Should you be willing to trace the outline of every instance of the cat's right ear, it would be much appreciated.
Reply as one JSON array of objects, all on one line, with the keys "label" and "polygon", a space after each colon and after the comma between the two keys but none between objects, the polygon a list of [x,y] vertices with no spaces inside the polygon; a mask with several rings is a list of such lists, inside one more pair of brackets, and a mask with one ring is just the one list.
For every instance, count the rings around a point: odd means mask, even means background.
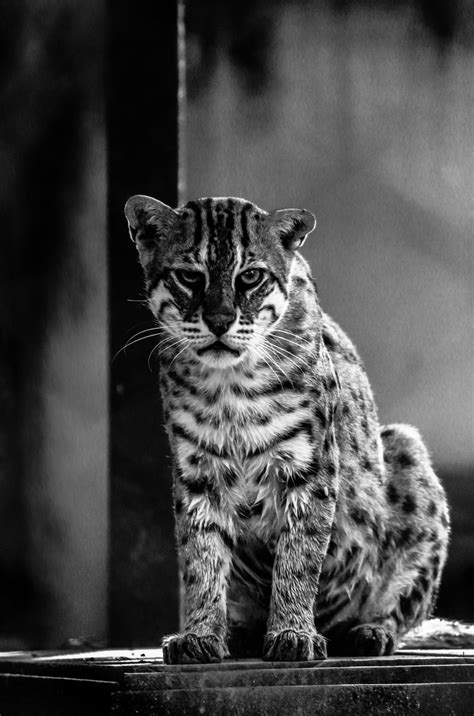
[{"label": "cat's right ear", "polygon": [[148,244],[148,247],[161,237],[169,235],[176,227],[178,220],[178,216],[174,209],[152,197],[141,195],[134,195],[128,199],[125,205],[125,213],[128,223],[130,236],[140,250],[140,244]]}]

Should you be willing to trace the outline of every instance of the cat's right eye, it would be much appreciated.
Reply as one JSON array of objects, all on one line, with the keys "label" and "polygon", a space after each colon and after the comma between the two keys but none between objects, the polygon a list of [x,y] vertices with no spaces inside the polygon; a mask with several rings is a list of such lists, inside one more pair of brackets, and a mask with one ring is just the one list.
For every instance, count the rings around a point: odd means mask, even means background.
[{"label": "cat's right eye", "polygon": [[183,285],[190,288],[197,288],[203,284],[204,280],[204,274],[199,271],[194,270],[180,269],[176,269],[174,273],[179,282]]}]

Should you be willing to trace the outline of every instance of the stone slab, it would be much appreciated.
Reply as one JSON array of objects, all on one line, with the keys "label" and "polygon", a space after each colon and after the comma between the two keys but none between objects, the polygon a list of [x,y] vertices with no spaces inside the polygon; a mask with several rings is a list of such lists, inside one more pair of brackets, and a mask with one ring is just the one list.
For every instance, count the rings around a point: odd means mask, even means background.
[{"label": "stone slab", "polygon": [[474,683],[474,664],[455,664],[431,665],[354,666],[303,669],[299,668],[236,670],[221,671],[217,670],[174,673],[167,670],[155,673],[141,673],[125,674],[125,686],[131,690],[190,689],[223,687],[283,686],[345,684],[468,682]]},{"label": "stone slab", "polygon": [[181,716],[202,716],[208,714],[212,716],[317,716],[340,716],[345,713],[354,716],[405,716],[416,714],[420,716],[440,714],[444,716],[472,716],[474,708],[474,684],[466,683],[434,684],[334,685],[279,687],[227,688],[121,692],[114,695],[112,713],[116,716],[132,715],[137,716],[169,716],[177,714]]}]

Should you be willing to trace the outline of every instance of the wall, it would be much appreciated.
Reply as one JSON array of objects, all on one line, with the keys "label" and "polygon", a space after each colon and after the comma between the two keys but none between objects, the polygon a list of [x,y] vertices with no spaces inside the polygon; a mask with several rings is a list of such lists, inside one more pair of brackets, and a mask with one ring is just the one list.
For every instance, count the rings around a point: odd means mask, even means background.
[{"label": "wall", "polygon": [[473,47],[458,41],[443,46],[436,43],[408,5],[382,10],[356,3],[345,13],[333,13],[326,4],[284,2],[274,14],[268,3],[258,2],[258,14],[267,11],[265,53],[257,86],[247,65],[244,73],[229,48],[236,39],[231,26],[216,33],[213,64],[206,64],[198,33],[189,35],[190,74],[201,75],[201,84],[193,82],[188,117],[187,146],[188,184],[186,198],[210,195],[244,196],[268,210],[299,205],[315,212],[319,224],[303,249],[314,270],[323,306],[348,331],[363,357],[374,389],[382,423],[409,422],[420,428],[447,489],[452,507],[453,540],[439,607],[447,615],[474,619],[468,593],[474,572],[473,487],[474,443],[472,311],[473,264],[472,260],[474,161],[473,89],[474,61]]}]

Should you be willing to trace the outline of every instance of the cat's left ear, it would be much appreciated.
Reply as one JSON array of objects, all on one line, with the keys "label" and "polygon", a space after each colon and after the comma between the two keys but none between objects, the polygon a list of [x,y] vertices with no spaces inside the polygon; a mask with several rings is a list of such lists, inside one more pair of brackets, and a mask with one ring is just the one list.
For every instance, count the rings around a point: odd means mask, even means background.
[{"label": "cat's left ear", "polygon": [[313,231],[316,225],[316,218],[311,212],[305,209],[298,209],[291,208],[276,211],[270,214],[267,218],[270,233],[279,238],[287,249],[294,251],[300,248],[303,244],[308,234]]},{"label": "cat's left ear", "polygon": [[175,230],[178,222],[178,216],[175,210],[155,198],[143,195],[134,195],[128,199],[125,205],[125,213],[128,223],[130,236],[133,241],[138,244],[145,242],[153,242]]}]

